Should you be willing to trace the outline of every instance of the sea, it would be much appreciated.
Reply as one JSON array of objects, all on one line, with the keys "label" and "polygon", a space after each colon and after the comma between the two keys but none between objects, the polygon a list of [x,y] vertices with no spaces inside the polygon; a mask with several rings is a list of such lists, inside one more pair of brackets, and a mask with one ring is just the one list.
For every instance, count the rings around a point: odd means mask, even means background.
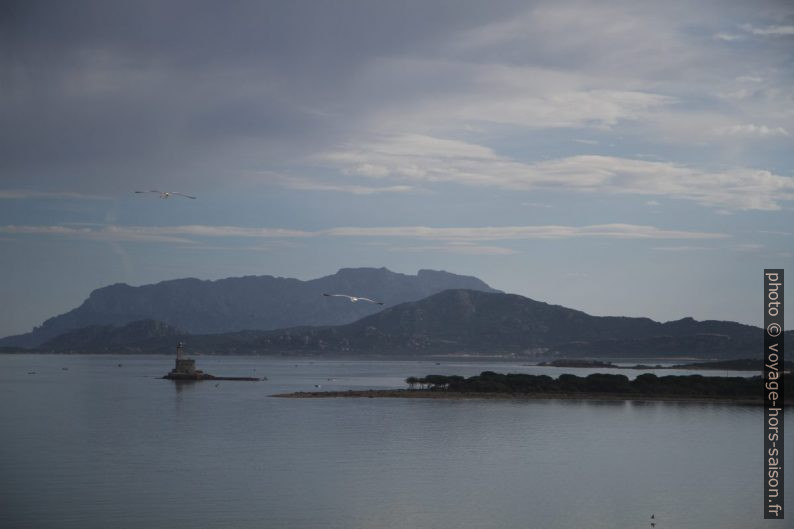
[{"label": "sea", "polygon": [[[763,408],[733,404],[578,400],[443,400],[370,398],[287,399],[271,395],[296,391],[405,388],[405,377],[438,374],[471,376],[485,370],[556,375],[565,372],[585,375],[596,370],[548,368],[505,362],[320,360],[263,357],[197,356],[197,367],[216,375],[267,378],[256,382],[208,381],[181,384],[159,378],[173,367],[173,356],[0,355],[0,529],[196,529],[209,528],[362,529],[497,529],[644,528],[753,528],[794,527],[794,498],[789,485],[784,498],[792,513],[783,521],[763,520]],[[745,372],[664,371],[656,374],[753,375]],[[784,441],[787,452],[794,458],[794,428]],[[615,370],[633,378],[633,370]]]}]

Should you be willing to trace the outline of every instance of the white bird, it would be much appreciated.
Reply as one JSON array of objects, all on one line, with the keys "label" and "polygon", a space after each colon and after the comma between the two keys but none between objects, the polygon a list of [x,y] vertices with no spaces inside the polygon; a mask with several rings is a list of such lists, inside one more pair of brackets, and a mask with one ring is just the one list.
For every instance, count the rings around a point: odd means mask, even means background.
[{"label": "white bird", "polygon": [[188,195],[183,193],[177,192],[173,192],[154,190],[148,191],[135,191],[136,194],[147,193],[158,193],[161,199],[167,199],[174,195],[182,196],[191,199],[196,199],[196,197]]},{"label": "white bird", "polygon": [[333,294],[323,293],[323,296],[328,297],[343,297],[348,299],[354,303],[360,301],[364,301],[372,303],[379,305],[383,305],[384,303],[367,298],[363,297],[352,296],[343,294]]}]

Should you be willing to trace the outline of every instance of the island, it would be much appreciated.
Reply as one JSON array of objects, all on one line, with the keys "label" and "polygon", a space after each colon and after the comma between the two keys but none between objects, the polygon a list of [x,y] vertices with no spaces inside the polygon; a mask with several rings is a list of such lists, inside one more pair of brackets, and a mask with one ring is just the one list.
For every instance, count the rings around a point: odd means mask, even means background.
[{"label": "island", "polygon": [[[638,364],[629,366],[625,365],[619,365],[609,362],[590,359],[560,359],[540,362],[535,366],[540,367],[583,368],[591,369],[598,368],[644,370],[659,370],[663,369],[682,370],[719,370],[742,371],[760,371],[764,368],[762,359],[743,358],[727,360],[695,362],[665,366],[658,364],[654,365]],[[785,371],[790,371],[794,366],[794,361],[784,361],[783,366]]]},{"label": "island", "polygon": [[621,368],[621,366],[608,362],[596,360],[582,359],[557,359],[559,360],[543,361],[536,364],[539,367],[553,367],[576,368]]},{"label": "island", "polygon": [[[641,374],[631,381],[626,375],[595,373],[582,378],[571,374],[564,374],[555,379],[549,376],[514,373],[501,374],[490,371],[485,371],[478,375],[467,378],[456,375],[430,375],[423,377],[410,377],[406,379],[407,389],[298,392],[272,396],[292,398],[322,398],[337,397],[434,398],[457,399],[471,398],[536,399],[636,400],[716,402],[759,405],[763,403],[763,381],[761,377],[705,377],[701,375],[676,376],[672,375],[660,377],[650,373]],[[791,374],[781,375],[783,387],[792,387]],[[785,402],[791,402],[792,392],[789,388],[785,393]]]}]

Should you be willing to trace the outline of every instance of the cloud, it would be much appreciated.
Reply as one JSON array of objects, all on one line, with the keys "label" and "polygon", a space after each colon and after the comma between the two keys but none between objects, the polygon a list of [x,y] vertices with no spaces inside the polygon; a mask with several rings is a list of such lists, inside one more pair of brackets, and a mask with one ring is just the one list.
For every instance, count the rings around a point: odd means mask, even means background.
[{"label": "cloud", "polygon": [[[638,140],[654,146],[675,147],[664,151],[668,160],[685,159],[679,150],[698,142],[735,151],[737,136],[713,133],[716,128],[729,126],[750,117],[792,131],[794,114],[780,110],[791,108],[792,83],[788,52],[769,42],[754,42],[752,46],[727,46],[719,39],[704,38],[727,26],[737,30],[725,34],[747,39],[750,35],[738,29],[736,20],[752,20],[758,15],[753,9],[733,5],[731,13],[715,16],[716,6],[709,2],[687,8],[686,18],[673,3],[637,6],[626,3],[611,5],[576,2],[536,2],[522,12],[451,35],[446,45],[420,60],[413,55],[379,58],[355,79],[370,93],[387,93],[367,124],[371,133],[394,134],[402,133],[460,137],[473,126],[482,132],[467,136],[485,138],[485,143],[497,146],[492,140],[547,130],[560,141],[571,142],[582,129],[615,136],[601,141],[613,153]],[[758,79],[763,74],[763,86],[734,86],[736,80]],[[562,129],[575,129],[568,138]],[[775,16],[768,3],[766,15]],[[703,33],[692,31],[695,26],[703,29]],[[717,98],[730,99],[728,105]]]},{"label": "cloud", "polygon": [[784,127],[769,127],[764,125],[746,124],[724,126],[714,129],[714,132],[719,135],[750,137],[761,137],[761,138],[777,136],[789,136],[789,132]]},{"label": "cloud", "polygon": [[[727,238],[725,234],[679,230],[670,230],[649,226],[626,224],[605,224],[603,225],[577,226],[547,225],[487,227],[464,227],[446,228],[419,226],[385,227],[339,227],[313,231],[293,230],[280,228],[194,225],[176,226],[129,226],[73,227],[57,225],[45,226],[26,226],[12,225],[0,226],[0,233],[11,235],[34,235],[101,241],[116,241],[194,244],[196,238],[246,238],[269,239],[296,239],[324,237],[371,238],[385,239],[392,238],[444,241],[462,253],[474,251],[471,243],[479,241],[588,238],[637,239],[716,239]],[[491,252],[506,251],[491,249]],[[485,246],[477,246],[481,251]]]},{"label": "cloud", "polygon": [[759,76],[749,75],[744,75],[736,78],[736,81],[740,82],[755,83],[762,83],[764,80],[764,78]]},{"label": "cloud", "polygon": [[558,90],[540,91],[531,82],[531,72],[527,72],[526,86],[517,87],[514,93],[502,87],[494,90],[471,91],[461,94],[449,94],[436,98],[429,98],[419,102],[412,108],[386,117],[392,126],[404,122],[419,130],[431,129],[434,124],[443,123],[445,127],[452,128],[462,124],[483,123],[512,125],[536,129],[549,128],[589,128],[606,129],[626,120],[638,120],[647,118],[659,108],[674,102],[674,98],[657,94],[636,91],[616,90]]},{"label": "cloud", "polygon": [[[706,132],[752,114],[761,122],[790,105],[790,70],[775,49],[733,50],[726,56],[720,42],[705,42],[690,28],[703,27],[705,36],[750,20],[750,31],[784,35],[790,26],[765,26],[755,21],[757,8],[735,6],[723,13],[712,2],[688,6],[685,18],[674,5],[595,4],[588,2],[468,2],[451,8],[446,2],[427,2],[418,10],[365,2],[342,5],[271,4],[242,3],[220,11],[206,2],[151,3],[144,9],[108,0],[100,6],[82,3],[43,10],[19,4],[6,25],[9,53],[2,56],[4,132],[0,133],[0,164],[4,177],[23,187],[36,180],[44,187],[67,178],[88,192],[142,184],[141,174],[158,174],[172,187],[217,185],[218,173],[232,186],[249,170],[275,169],[342,140],[396,133],[483,135],[489,145],[514,144],[530,131],[574,129],[558,142],[571,145],[584,129],[619,133],[625,125],[649,143],[687,141],[693,112],[722,88],[725,79],[765,74],[767,100],[745,107],[720,107],[726,120],[704,124]],[[407,186],[366,187],[355,183],[294,179],[292,188],[367,195],[406,192]],[[659,135],[659,120],[672,111],[681,114],[679,126],[668,136]],[[379,169],[362,165],[359,170],[374,175]],[[730,142],[730,133],[714,138]],[[792,131],[788,121],[775,124]]]},{"label": "cloud", "polygon": [[0,233],[12,235],[45,236],[60,238],[107,242],[173,243],[180,244],[193,242],[189,239],[171,236],[152,230],[146,230],[131,228],[123,228],[112,226],[98,229],[89,227],[81,228],[53,225],[55,226],[30,226],[9,225],[0,227]]},{"label": "cloud", "polygon": [[756,230],[757,234],[758,233],[769,235],[792,236],[794,233],[790,232],[774,230]]},{"label": "cloud", "polygon": [[290,189],[310,191],[325,191],[347,193],[357,195],[368,195],[384,193],[403,193],[415,191],[415,187],[405,185],[383,186],[379,187],[350,184],[343,184],[323,182],[307,178],[293,177],[282,176],[274,180],[277,184]]},{"label": "cloud", "polygon": [[[655,247],[651,249],[658,251],[673,252],[709,251],[719,249],[714,247],[698,246],[687,246],[671,246]],[[736,243],[723,248],[723,249],[735,252],[749,253],[756,252],[764,249],[765,245],[754,243]]]},{"label": "cloud", "polygon": [[0,233],[12,235],[39,235],[63,238],[104,241],[170,243],[187,244],[194,243],[189,237],[224,237],[265,238],[296,238],[310,236],[313,233],[296,230],[288,230],[276,228],[254,228],[231,226],[190,225],[165,227],[124,226],[84,227],[74,227],[58,225],[44,226],[30,226],[9,225],[0,227]]},{"label": "cloud", "polygon": [[187,225],[183,226],[159,227],[126,227],[117,229],[134,233],[150,233],[158,235],[178,235],[202,237],[230,237],[253,238],[298,238],[312,236],[311,232],[278,228],[256,227],[224,226],[198,225]]},{"label": "cloud", "polygon": [[512,255],[518,252],[509,248],[494,246],[470,244],[459,244],[432,245],[418,246],[401,246],[389,247],[387,251],[394,252],[399,252],[422,253],[434,252],[464,255]]},{"label": "cloud", "polygon": [[718,239],[728,237],[723,234],[715,233],[675,230],[666,230],[651,226],[624,224],[606,224],[576,227],[572,226],[550,225],[526,226],[443,228],[420,226],[390,227],[342,227],[325,230],[321,233],[332,236],[349,237],[407,238],[455,241],[517,240],[588,238],[637,239]]},{"label": "cloud", "polygon": [[359,74],[357,81],[368,94],[376,90],[385,96],[378,106],[374,108],[364,126],[380,132],[393,131],[410,132],[449,131],[486,132],[495,125],[506,125],[533,129],[566,128],[607,130],[622,123],[649,119],[677,102],[677,98],[642,88],[633,88],[631,81],[624,84],[592,74],[536,65],[520,65],[461,60],[453,58],[400,58],[381,58]]},{"label": "cloud", "polygon": [[750,243],[742,243],[740,244],[735,244],[731,246],[731,250],[738,252],[747,252],[745,253],[757,252],[765,248],[764,244]]},{"label": "cloud", "polygon": [[728,42],[744,40],[747,37],[743,36],[745,35],[720,32],[712,36],[714,39],[724,41],[728,41]]},{"label": "cloud", "polygon": [[26,200],[27,199],[55,199],[78,200],[111,200],[109,196],[96,195],[73,192],[48,192],[20,189],[0,189],[0,199]]},{"label": "cloud", "polygon": [[742,210],[779,210],[781,202],[794,199],[794,179],[763,170],[736,168],[718,172],[701,170],[671,163],[598,155],[582,155],[532,163],[524,163],[499,155],[487,147],[462,141],[418,135],[398,135],[367,142],[363,141],[319,156],[316,161],[335,166],[344,173],[379,179],[427,183],[452,183],[461,185],[526,191],[544,189],[617,194],[656,195],[693,201],[708,206]]},{"label": "cloud", "polygon": [[[500,59],[506,63],[531,63],[552,64],[563,69],[578,69],[604,72],[608,75],[622,71],[628,62],[644,73],[669,66],[671,61],[679,65],[686,64],[691,58],[691,50],[678,31],[675,22],[676,12],[660,5],[638,10],[634,4],[625,2],[597,3],[582,1],[565,2],[536,2],[528,9],[511,17],[485,24],[461,33],[453,45],[467,56],[479,61]],[[693,18],[700,14],[697,10],[689,9],[686,16]]]},{"label": "cloud", "polygon": [[252,168],[267,168],[346,134],[383,103],[380,91],[358,94],[353,80],[361,69],[385,57],[404,55],[423,56],[452,33],[515,13],[516,6],[469,5],[461,8],[430,2],[416,10],[378,3],[242,2],[223,9],[208,1],[144,2],[144,6],[113,0],[97,3],[78,0],[70,6],[54,5],[42,10],[31,2],[14,2],[14,8],[3,10],[3,45],[10,52],[0,54],[3,126],[0,130],[0,174],[15,186],[37,183],[44,187],[67,179],[82,190],[112,190],[118,187],[141,185],[144,175],[155,175],[174,188],[186,184],[216,185],[221,170],[230,185]]},{"label": "cloud", "polygon": [[755,27],[751,25],[743,25],[742,29],[752,34],[762,36],[772,36],[774,37],[794,35],[794,26],[790,25],[771,25],[763,27]]},{"label": "cloud", "polygon": [[657,251],[672,252],[681,252],[702,251],[713,250],[713,248],[701,246],[665,246],[661,247],[654,247],[651,249]]},{"label": "cloud", "polygon": [[180,249],[203,251],[240,252],[238,251],[255,252],[271,252],[300,247],[304,244],[287,240],[272,240],[272,239],[263,244],[241,245],[237,244],[231,245],[217,245],[196,243],[186,244],[180,247]]}]

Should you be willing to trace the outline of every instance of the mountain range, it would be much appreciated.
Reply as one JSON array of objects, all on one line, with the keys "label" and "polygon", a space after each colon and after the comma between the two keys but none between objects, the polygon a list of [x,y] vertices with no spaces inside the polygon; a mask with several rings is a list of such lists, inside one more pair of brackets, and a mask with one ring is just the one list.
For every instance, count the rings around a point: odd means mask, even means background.
[{"label": "mountain range", "polygon": [[[494,356],[525,358],[556,356],[573,357],[649,357],[670,356],[718,359],[761,357],[762,335],[760,328],[728,321],[699,321],[689,318],[663,323],[644,318],[593,316],[577,310],[536,301],[519,295],[464,289],[449,289],[418,300],[396,305],[344,325],[326,326],[304,326],[273,330],[250,330],[230,333],[194,334],[151,320],[120,326],[94,326],[64,334],[41,345],[41,349],[54,352],[80,352],[169,353],[177,341],[186,341],[190,352],[206,354],[280,354],[284,355],[392,357],[469,356]],[[794,338],[794,332],[788,331],[788,339]]]},{"label": "mountain range", "polygon": [[107,326],[121,326],[141,320],[156,320],[190,334],[226,333],[243,330],[269,330],[298,326],[324,326],[350,323],[381,310],[381,306],[365,302],[352,303],[344,298],[324,298],[322,293],[341,293],[367,297],[383,302],[385,307],[418,300],[447,289],[468,289],[497,292],[479,279],[441,271],[421,270],[415,275],[396,273],[384,268],[345,268],[332,275],[306,281],[290,278],[267,276],[249,276],[209,281],[190,278],[172,280],[140,286],[116,284],[94,290],[80,306],[64,314],[48,319],[30,332],[0,339],[0,346],[37,347],[65,333],[88,327]]}]

